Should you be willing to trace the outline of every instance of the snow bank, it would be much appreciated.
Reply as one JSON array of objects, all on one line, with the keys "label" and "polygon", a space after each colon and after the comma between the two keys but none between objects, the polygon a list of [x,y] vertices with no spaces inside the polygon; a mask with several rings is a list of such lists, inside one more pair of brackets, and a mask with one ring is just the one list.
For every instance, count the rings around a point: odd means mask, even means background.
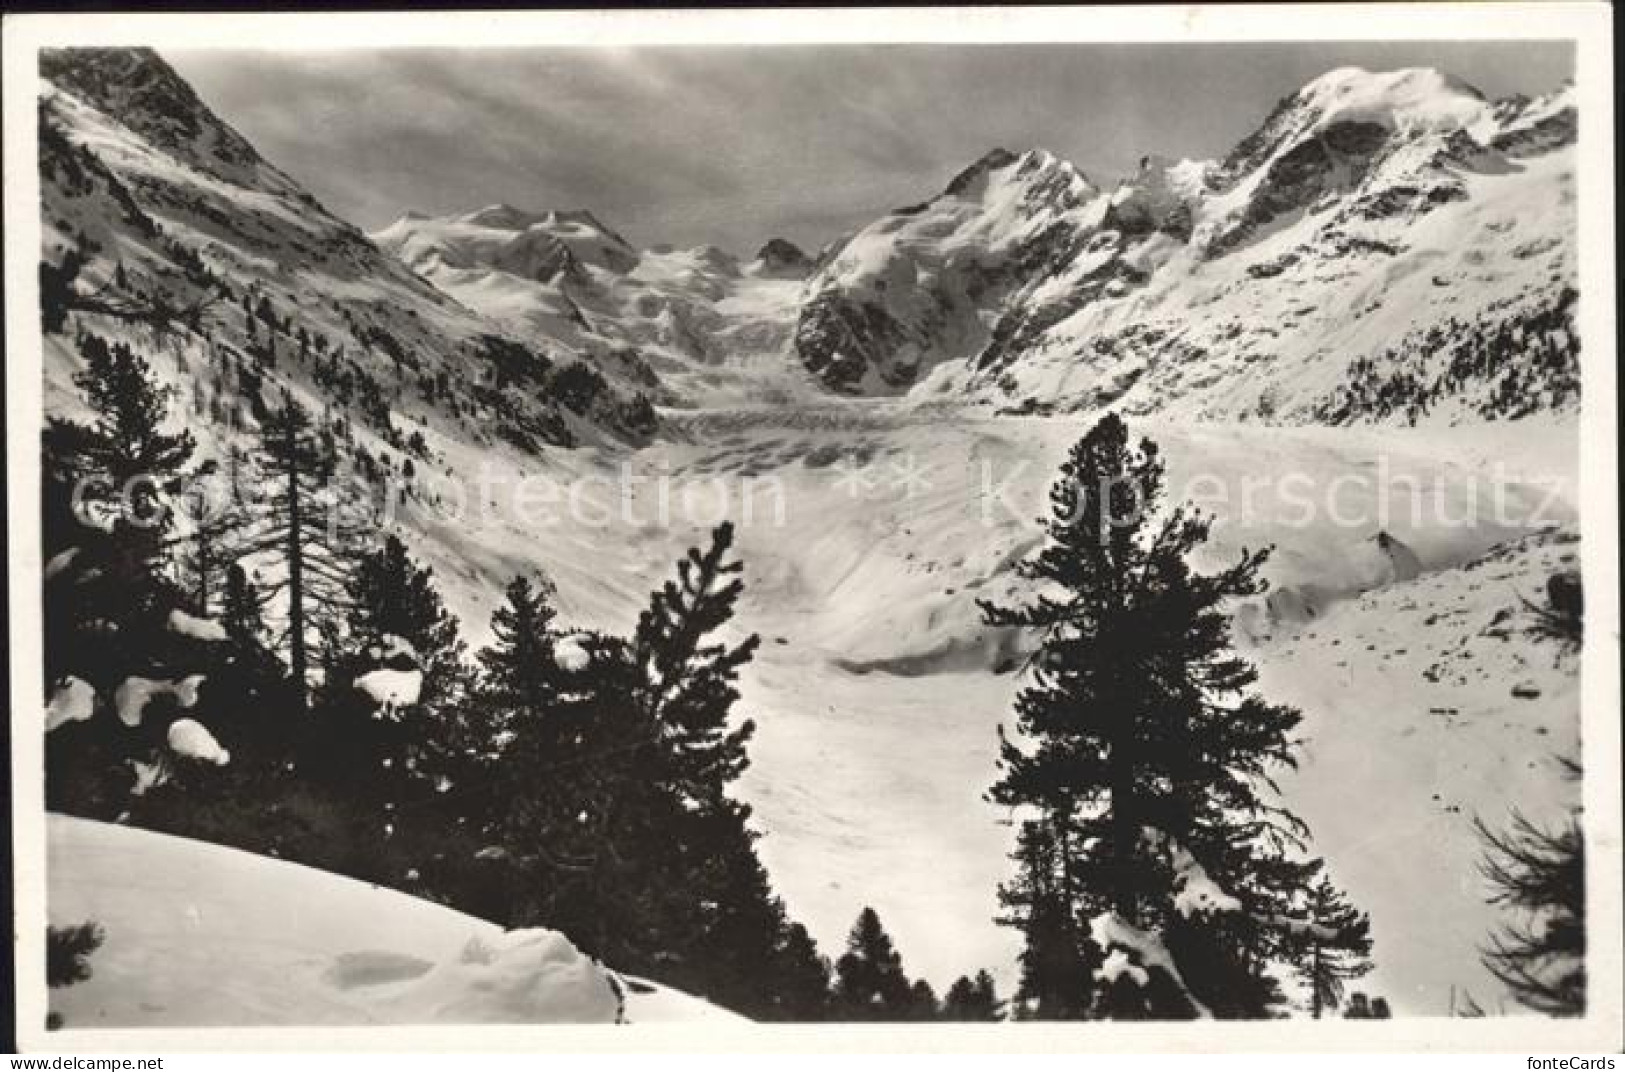
[{"label": "snow bank", "polygon": [[195,616],[177,608],[171,611],[168,621],[168,629],[176,634],[207,642],[223,642],[229,638],[223,625],[212,619]]},{"label": "snow bank", "polygon": [[219,766],[224,766],[229,762],[230,752],[222,748],[209,730],[196,720],[188,718],[178,720],[171,724],[167,732],[167,742],[171,750],[180,755]]},{"label": "snow bank", "polygon": [[616,1002],[605,1000],[606,974],[601,967],[584,957],[562,934],[545,929],[525,929],[488,936],[475,935],[467,941],[458,955],[440,962],[380,1001],[378,1008],[397,1023],[497,1023],[592,1022],[615,1018]]},{"label": "snow bank", "polygon": [[189,709],[196,704],[200,687],[204,680],[204,674],[194,674],[177,681],[150,679],[133,675],[127,678],[115,692],[114,703],[120,720],[132,728],[139,727],[146,707],[151,701],[162,696],[172,696],[180,708]]},{"label": "snow bank", "polygon": [[52,923],[99,922],[107,939],[91,958],[92,978],[49,997],[67,1027],[196,1026],[307,1026],[482,1023],[607,1023],[615,1020],[620,1003],[608,973],[554,932],[533,930],[505,933],[496,925],[390,890],[253,854],[131,828],[51,815],[47,823],[48,913]]},{"label": "snow bank", "polygon": [[45,730],[49,732],[69,722],[86,721],[93,715],[95,694],[92,686],[77,677],[69,677],[61,688],[51,698],[45,712]]},{"label": "snow bank", "polygon": [[404,671],[385,668],[369,672],[358,677],[354,683],[355,687],[366,694],[379,704],[392,705],[406,705],[418,702],[422,686],[422,672],[417,670]]}]

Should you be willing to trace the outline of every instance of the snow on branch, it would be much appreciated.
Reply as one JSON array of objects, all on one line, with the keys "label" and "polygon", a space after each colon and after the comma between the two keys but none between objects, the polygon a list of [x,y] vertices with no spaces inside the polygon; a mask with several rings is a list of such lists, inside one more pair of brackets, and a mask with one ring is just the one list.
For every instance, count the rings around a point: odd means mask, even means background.
[{"label": "snow on branch", "polygon": [[1142,985],[1149,982],[1151,969],[1161,969],[1195,1010],[1198,1018],[1211,1019],[1213,1014],[1189,990],[1171,954],[1158,937],[1126,922],[1114,912],[1104,912],[1089,921],[1091,939],[1106,955],[1099,972],[1103,980],[1109,983],[1124,975]]},{"label": "snow on branch", "polygon": [[1154,828],[1146,827],[1141,831],[1145,842],[1152,847],[1165,849],[1174,874],[1173,887],[1175,893],[1173,907],[1182,916],[1187,918],[1237,912],[1242,908],[1241,902],[1212,879],[1199,861],[1173,838]]}]

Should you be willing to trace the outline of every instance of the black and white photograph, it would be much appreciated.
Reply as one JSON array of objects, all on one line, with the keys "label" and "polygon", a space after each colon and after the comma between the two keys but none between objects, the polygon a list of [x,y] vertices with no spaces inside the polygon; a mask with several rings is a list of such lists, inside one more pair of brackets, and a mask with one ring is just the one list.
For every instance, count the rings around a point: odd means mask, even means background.
[{"label": "black and white photograph", "polygon": [[18,1031],[27,1051],[64,1052],[225,1028],[327,1046],[345,1029],[418,1029],[547,1049],[551,1031],[603,1026],[593,1039],[811,1040],[865,1025],[921,1046],[1217,1048],[1602,1050],[1621,1046],[1620,735],[1611,26],[1602,4],[1365,9],[1113,9],[7,17],[5,77],[9,592]]}]

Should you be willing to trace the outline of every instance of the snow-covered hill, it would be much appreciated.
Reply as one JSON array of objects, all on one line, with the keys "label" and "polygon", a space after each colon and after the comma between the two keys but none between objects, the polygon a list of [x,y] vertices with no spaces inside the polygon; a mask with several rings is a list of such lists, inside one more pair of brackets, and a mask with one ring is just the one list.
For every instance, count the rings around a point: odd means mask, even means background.
[{"label": "snow-covered hill", "polygon": [[1577,346],[1569,316],[1575,279],[1573,186],[1575,111],[1569,86],[1536,100],[1492,101],[1436,70],[1373,72],[1347,67],[1328,73],[1282,101],[1264,124],[1221,161],[1144,161],[1136,177],[1105,190],[1043,151],[992,154],[926,204],[893,213],[858,233],[811,279],[796,335],[801,358],[832,387],[845,391],[969,395],[1007,409],[1121,409],[1288,422],[1512,416],[1577,404]]},{"label": "snow-covered hill", "polygon": [[48,915],[53,926],[96,922],[106,937],[89,959],[90,979],[51,993],[50,1003],[65,1028],[597,1023],[738,1018],[685,994],[616,975],[580,954],[561,934],[545,930],[504,931],[493,924],[400,893],[281,861],[141,830],[52,815],[47,822]]}]

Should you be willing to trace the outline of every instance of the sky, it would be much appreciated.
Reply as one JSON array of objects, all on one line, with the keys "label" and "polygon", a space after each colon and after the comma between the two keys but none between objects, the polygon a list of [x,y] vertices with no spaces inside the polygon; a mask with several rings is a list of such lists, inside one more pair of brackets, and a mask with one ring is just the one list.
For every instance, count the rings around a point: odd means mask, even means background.
[{"label": "sky", "polygon": [[1495,97],[1546,92],[1573,75],[1572,48],[1556,42],[1296,43],[1287,44],[933,45],[454,49],[295,52],[165,50],[165,56],[219,115],[338,214],[371,231],[412,210],[441,216],[500,202],[531,210],[587,208],[638,246],[712,243],[746,256],[775,235],[814,249],[890,210],[934,195],[959,171],[997,145],[1016,151],[1038,146],[1069,159],[1103,186],[1133,172],[1143,154],[1198,158],[1220,156],[1259,124],[1277,100],[1333,67],[1439,67]]}]

